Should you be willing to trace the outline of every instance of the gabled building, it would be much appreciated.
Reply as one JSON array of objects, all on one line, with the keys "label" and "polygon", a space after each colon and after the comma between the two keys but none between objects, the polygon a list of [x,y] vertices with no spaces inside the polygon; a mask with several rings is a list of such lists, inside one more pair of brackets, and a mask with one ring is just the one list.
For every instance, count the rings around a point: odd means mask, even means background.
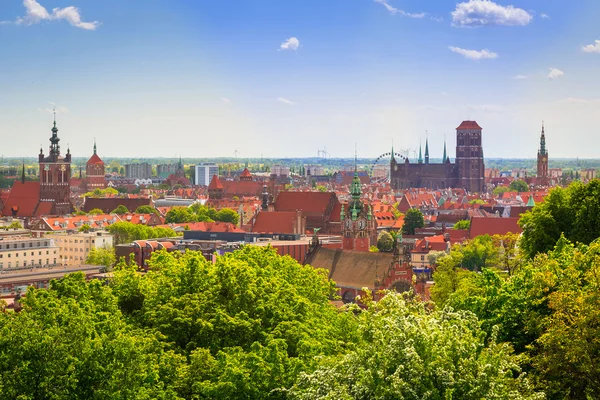
[{"label": "gabled building", "polygon": [[96,142],[94,139],[93,154],[87,162],[86,165],[86,176],[84,180],[85,190],[88,191],[92,191],[96,189],[105,189],[107,184],[105,174],[105,164],[97,154]]}]

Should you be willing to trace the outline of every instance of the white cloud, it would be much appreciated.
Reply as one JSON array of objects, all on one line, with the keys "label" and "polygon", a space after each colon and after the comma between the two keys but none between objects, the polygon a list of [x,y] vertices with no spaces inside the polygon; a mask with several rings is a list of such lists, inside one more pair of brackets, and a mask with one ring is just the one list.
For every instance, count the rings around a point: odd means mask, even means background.
[{"label": "white cloud", "polygon": [[84,22],[81,20],[81,16],[77,7],[71,6],[63,8],[54,8],[51,14],[39,3],[35,0],[24,0],[23,4],[26,9],[26,16],[17,18],[16,24],[32,25],[40,22],[44,20],[65,20],[73,26],[87,30],[94,30],[101,24],[97,21],[89,22]]},{"label": "white cloud", "polygon": [[479,51],[475,50],[464,49],[452,46],[448,46],[450,50],[458,54],[462,55],[466,58],[478,61],[484,59],[494,59],[498,57],[498,54],[485,49]]},{"label": "white cloud", "polygon": [[442,17],[431,17],[431,21],[432,20],[436,22],[443,22],[444,18]]},{"label": "white cloud", "polygon": [[223,97],[220,99],[225,103],[230,103],[230,99]]},{"label": "white cloud", "polygon": [[458,27],[475,27],[489,25],[522,26],[529,24],[533,17],[531,14],[524,10],[511,5],[507,6],[502,6],[490,0],[472,0],[457,4],[455,10],[451,13],[452,17],[452,25]]},{"label": "white cloud", "polygon": [[553,80],[561,77],[564,76],[564,72],[558,69],[550,67],[549,69],[550,71],[548,75],[548,78]]},{"label": "white cloud", "polygon": [[521,80],[528,79],[528,76],[519,74],[519,75],[514,76],[513,79],[517,80]]},{"label": "white cloud", "polygon": [[582,51],[588,53],[600,53],[600,40],[594,40],[596,41],[592,44],[582,46]]},{"label": "white cloud", "polygon": [[290,50],[295,51],[299,49],[300,44],[299,40],[295,37],[290,37],[290,38],[283,42],[280,46],[279,50]]},{"label": "white cloud", "polygon": [[425,17],[426,13],[410,13],[394,7],[390,5],[387,1],[388,0],[374,0],[375,2],[384,6],[392,15],[399,14],[399,15],[411,18],[421,18]]},{"label": "white cloud", "polygon": [[295,105],[296,103],[288,99],[282,97],[278,97],[277,100],[278,102],[289,105]]},{"label": "white cloud", "polygon": [[548,14],[542,13],[541,12],[540,17],[543,19],[548,19],[551,17]]}]

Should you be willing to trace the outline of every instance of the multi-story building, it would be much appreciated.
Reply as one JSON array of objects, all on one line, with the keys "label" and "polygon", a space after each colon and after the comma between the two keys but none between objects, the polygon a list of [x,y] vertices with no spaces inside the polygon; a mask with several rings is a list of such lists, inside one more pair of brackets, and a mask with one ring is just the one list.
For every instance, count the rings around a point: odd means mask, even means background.
[{"label": "multi-story building", "polygon": [[579,171],[580,176],[580,180],[585,183],[586,183],[596,178],[596,171],[597,170],[588,168],[589,169],[583,169]]},{"label": "multi-story building", "polygon": [[46,238],[52,238],[59,249],[59,262],[63,265],[69,266],[85,264],[87,258],[91,250],[95,248],[111,248],[113,245],[113,235],[106,232],[97,232],[85,233],[53,233],[46,236]]},{"label": "multi-story building", "polygon": [[306,165],[304,169],[305,173],[305,176],[320,176],[325,175],[324,167],[321,165]]},{"label": "multi-story building", "polygon": [[169,175],[174,174],[177,172],[179,164],[160,164],[156,166],[157,176],[161,177],[166,179]]},{"label": "multi-story building", "polygon": [[213,163],[205,162],[207,163],[201,163],[195,166],[195,185],[202,186],[208,186],[212,179],[213,175],[219,175],[219,169],[217,164]]},{"label": "multi-story building", "polygon": [[5,237],[0,240],[0,270],[20,268],[51,266],[59,263],[59,248],[52,238],[16,237]]},{"label": "multi-story building", "polygon": [[144,162],[144,163],[133,164],[129,164],[125,165],[126,178],[137,179],[148,179],[152,177],[152,166],[148,163]]},{"label": "multi-story building", "polygon": [[97,189],[102,189],[106,188],[105,165],[101,158],[97,154],[97,149],[95,140],[94,139],[93,154],[87,162],[86,167],[85,190],[90,191]]},{"label": "multi-story building", "polygon": [[272,175],[274,175],[278,177],[286,177],[290,175],[290,169],[288,166],[280,165],[276,164],[276,165],[271,166],[270,173]]}]

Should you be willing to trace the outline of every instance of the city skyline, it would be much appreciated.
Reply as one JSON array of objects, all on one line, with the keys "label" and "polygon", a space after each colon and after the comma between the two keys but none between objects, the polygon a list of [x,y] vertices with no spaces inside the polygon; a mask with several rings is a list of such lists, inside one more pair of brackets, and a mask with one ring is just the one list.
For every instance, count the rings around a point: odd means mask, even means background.
[{"label": "city skyline", "polygon": [[445,136],[451,157],[455,147],[454,130],[462,120],[476,120],[483,128],[483,146],[486,158],[535,158],[542,123],[545,119],[549,158],[594,158],[598,139],[594,116],[600,100],[595,94],[600,90],[600,35],[591,28],[600,13],[600,4],[590,1],[550,4],[532,0],[459,2],[427,4],[415,1],[358,0],[349,6],[345,1],[287,3],[275,7],[269,1],[216,3],[116,1],[32,0],[6,0],[0,14],[0,35],[11,40],[0,41],[0,49],[7,60],[0,68],[0,133],[14,135],[10,147],[2,150],[5,157],[36,155],[40,143],[46,152],[54,106],[63,146],[69,143],[73,154],[81,157],[90,152],[96,136],[103,157],[128,157],[133,148],[140,158],[181,155],[187,158],[228,157],[239,151],[240,158],[292,158],[312,156],[325,147],[333,157],[346,158],[358,142],[362,158],[376,157],[391,146],[413,150],[428,137],[432,159],[440,157]]}]

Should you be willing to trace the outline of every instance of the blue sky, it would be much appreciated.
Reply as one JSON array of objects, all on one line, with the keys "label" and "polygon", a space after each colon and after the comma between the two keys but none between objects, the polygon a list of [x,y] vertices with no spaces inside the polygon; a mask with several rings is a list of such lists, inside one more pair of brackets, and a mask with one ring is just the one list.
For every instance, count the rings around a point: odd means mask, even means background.
[{"label": "blue sky", "polygon": [[287,157],[316,156],[318,149],[326,148],[333,157],[352,157],[355,142],[360,156],[375,157],[393,146],[413,152],[428,135],[432,157],[440,157],[445,135],[453,157],[455,127],[464,119],[476,119],[484,129],[484,150],[487,157],[536,157],[541,121],[545,120],[549,155],[557,157],[599,157],[600,78],[600,2],[593,0],[424,1],[412,0],[249,0],[241,1],[127,0],[3,0],[0,11],[0,131],[5,144],[0,151],[5,156],[36,155],[41,143],[46,151],[52,120],[51,108],[56,105],[61,139],[77,157],[89,155],[95,136],[101,156],[176,156],[191,157],[232,156],[237,149],[241,157]]}]

